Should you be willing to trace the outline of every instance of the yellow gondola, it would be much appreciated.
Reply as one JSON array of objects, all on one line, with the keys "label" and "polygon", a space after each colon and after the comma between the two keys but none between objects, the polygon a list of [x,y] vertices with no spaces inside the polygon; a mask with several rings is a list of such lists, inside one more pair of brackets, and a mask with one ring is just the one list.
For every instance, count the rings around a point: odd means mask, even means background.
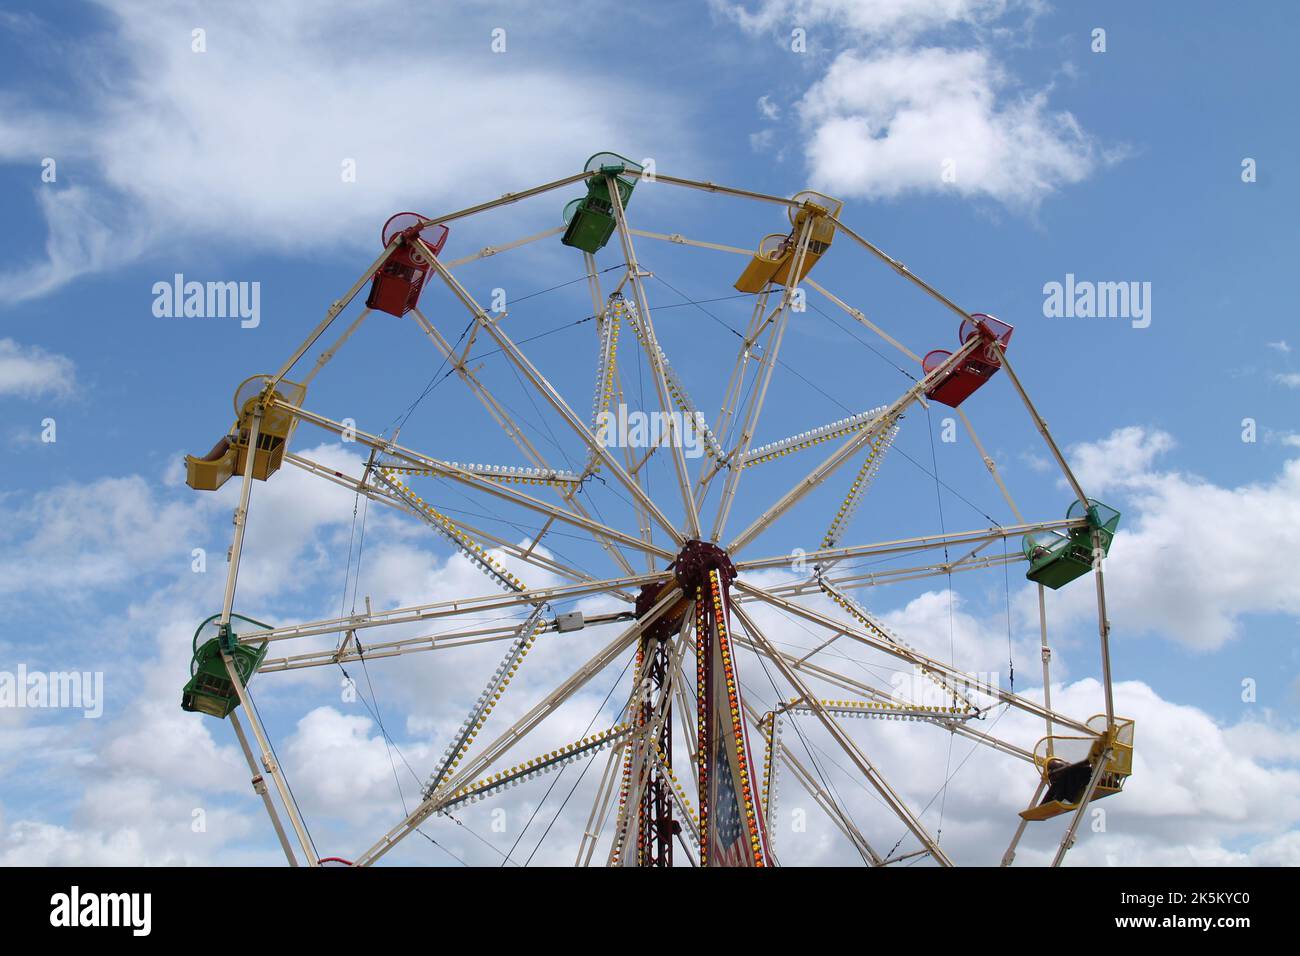
[{"label": "yellow gondola", "polygon": [[[259,398],[269,382],[269,376],[257,375],[244,381],[236,391],[234,402],[237,418],[229,434],[221,439],[206,456],[199,457],[186,455],[186,483],[195,490],[216,491],[234,474],[243,474],[246,465],[253,414]],[[260,424],[254,455],[252,474],[255,479],[265,481],[281,467],[288,442],[296,426],[296,418],[282,409],[274,407],[266,411]],[[307,390],[305,386],[282,379],[273,393],[277,400],[300,406]]]},{"label": "yellow gondola", "polygon": [[838,218],[843,208],[843,202],[808,189],[797,194],[792,199],[802,204],[788,209],[791,226],[790,234],[773,234],[765,237],[749,263],[735,284],[737,291],[752,293],[760,292],[770,283],[783,286],[791,283],[791,272],[800,237],[810,217],[812,222],[807,248],[795,281],[802,281],[829,248],[834,238],[835,226],[831,218]]},{"label": "yellow gondola", "polygon": [[1132,773],[1134,720],[1116,717],[1113,731],[1107,731],[1105,715],[1096,715],[1086,723],[1101,735],[1096,737],[1050,736],[1040,739],[1034,750],[1034,762],[1039,769],[1047,786],[1043,799],[1036,805],[1020,812],[1019,816],[1028,821],[1046,820],[1077,809],[1102,753],[1109,743],[1110,752],[1092,797],[1096,800],[1120,792],[1126,779]]},{"label": "yellow gondola", "polygon": [[758,293],[771,281],[777,272],[788,259],[789,253],[785,249],[788,239],[786,235],[778,233],[766,236],[762,241],[757,251],[735,284],[735,288],[739,291],[749,293]]}]

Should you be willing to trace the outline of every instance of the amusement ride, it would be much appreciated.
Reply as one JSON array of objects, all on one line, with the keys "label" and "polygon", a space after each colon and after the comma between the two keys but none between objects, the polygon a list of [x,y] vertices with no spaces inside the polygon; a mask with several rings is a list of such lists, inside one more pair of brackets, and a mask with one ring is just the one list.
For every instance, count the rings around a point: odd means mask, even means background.
[{"label": "amusement ride", "polygon": [[[774,831],[779,783],[805,790],[853,856],[872,866],[953,863],[937,837],[868,753],[851,721],[899,721],[994,751],[1024,768],[1024,809],[1010,821],[1001,863],[1010,866],[1026,827],[1060,818],[1063,831],[1052,863],[1061,864],[1091,803],[1120,792],[1132,769],[1133,722],[1114,713],[1103,567],[1120,515],[1086,494],[1011,365],[1012,325],[955,303],[844,223],[842,202],[811,190],[786,197],[675,177],[612,153],[597,153],[574,175],[441,216],[398,213],[382,227],[382,251],[277,371],[251,376],[234,393],[234,423],[207,456],[186,458],[188,486],[207,493],[237,482],[238,501],[222,608],[199,626],[182,707],[230,723],[289,864],[371,866],[427,823],[579,763],[600,775],[571,855],[579,866],[778,866],[782,849]],[[419,798],[394,825],[345,859],[320,854],[249,691],[283,673],[439,651],[439,663],[464,646],[503,646],[499,664],[484,683],[463,684],[464,719],[419,784]],[[484,591],[413,606],[363,610],[305,622],[264,623],[236,612],[237,585],[256,483],[271,481],[288,466],[422,524],[482,573]],[[376,313],[402,319],[483,408],[519,455],[511,461],[468,463],[464,451],[423,451],[308,408],[311,382]],[[1020,695],[895,631],[859,596],[865,588],[973,570],[1022,567],[1039,594],[1043,700]],[[852,518],[871,487],[909,411],[935,404],[955,411],[1016,522],[865,544],[849,538]],[[804,317],[810,291],[903,357],[910,384],[874,406],[772,441],[756,441],[786,330]],[[735,292],[752,300],[740,340],[716,413],[706,417],[663,346],[637,248],[650,242],[704,250],[736,264]],[[571,358],[588,371],[548,379],[523,347],[527,333],[476,299],[457,276],[460,267],[556,237],[578,257],[591,298],[590,339]],[[1025,520],[963,406],[996,378],[1014,393],[1074,497],[1061,519]],[[952,313],[958,331],[953,347],[918,355],[811,275],[833,253],[871,256]],[[783,216],[785,227],[749,249],[633,227],[627,209],[647,183],[763,204]],[[1094,717],[1053,710],[1045,590],[1089,586],[1095,587],[1101,687]],[[446,255],[452,228],[479,214],[564,190],[578,191],[553,229],[453,259]],[[530,650],[549,641],[580,641],[588,628],[614,633],[506,727],[490,717],[528,669]],[[538,728],[603,674],[625,674],[616,718],[563,745],[530,750]],[[806,744],[809,722],[910,840],[891,849],[854,816]],[[561,462],[470,362],[475,345],[487,345],[560,427],[574,452]],[[792,558],[752,547],[761,535],[819,492],[835,502],[817,531],[818,545]],[[758,502],[746,527],[731,522],[750,472],[801,457],[807,464],[783,494]],[[290,447],[303,424],[355,444],[366,459],[356,475],[309,458]],[[826,651],[834,641],[918,675],[907,692],[865,678]],[[532,521],[525,540],[445,505],[448,489]],[[657,416],[660,432],[642,446],[610,440],[610,422],[629,409]],[[990,715],[1011,710],[1044,725],[1032,748],[999,736]],[[419,304],[435,284],[445,287],[461,314],[426,316]],[[773,630],[782,620],[818,636],[813,649],[797,653]],[[573,562],[556,545],[580,539],[595,557]],[[571,392],[595,380],[591,412],[579,412]],[[773,690],[761,707],[751,689],[761,674]],[[904,565],[862,573],[864,559],[888,559]],[[633,367],[643,370],[649,388],[626,387]],[[773,585],[769,573],[793,568],[795,579]],[[530,587],[530,571],[549,583]]]}]

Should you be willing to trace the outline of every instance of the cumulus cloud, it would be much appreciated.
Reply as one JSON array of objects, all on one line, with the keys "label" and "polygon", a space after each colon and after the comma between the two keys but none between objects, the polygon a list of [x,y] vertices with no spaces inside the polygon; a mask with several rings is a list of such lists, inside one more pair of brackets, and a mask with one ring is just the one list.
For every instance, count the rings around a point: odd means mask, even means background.
[{"label": "cumulus cloud", "polygon": [[[1113,617],[1131,633],[1151,632],[1196,649],[1213,650],[1238,636],[1242,618],[1251,614],[1283,613],[1300,616],[1300,582],[1282,556],[1300,549],[1300,459],[1287,462],[1273,479],[1228,488],[1193,475],[1157,468],[1157,459],[1172,447],[1172,438],[1159,430],[1131,427],[1117,430],[1101,441],[1072,446],[1067,457],[1079,463],[1083,487],[1126,511],[1107,563],[1107,591]],[[1065,613],[1092,614],[1089,596],[1076,589],[1062,591],[1054,598]],[[1189,529],[1196,529],[1196,547],[1188,547]]]},{"label": "cumulus cloud", "polygon": [[128,829],[109,833],[88,833],[83,830],[30,820],[18,820],[0,832],[0,858],[6,866],[88,866],[143,865],[148,859],[140,842],[139,834]]},{"label": "cumulus cloud", "polygon": [[1046,91],[1005,94],[1010,78],[986,50],[929,47],[867,53],[843,52],[798,104],[801,117],[812,133],[807,152],[814,183],[838,195],[890,198],[906,193],[952,190],[965,197],[988,197],[1014,206],[1031,206],[1059,187],[1084,180],[1097,165],[1096,146],[1070,113],[1048,108]]},{"label": "cumulus cloud", "polygon": [[11,395],[28,398],[49,396],[66,397],[75,390],[75,367],[73,362],[65,356],[49,352],[37,346],[24,346],[10,338],[0,338],[0,396]]},{"label": "cumulus cloud", "polygon": [[[65,816],[10,802],[0,829],[0,863],[275,863],[279,853],[231,734],[221,722],[179,712],[176,697],[189,655],[189,632],[220,590],[220,575],[193,576],[182,559],[152,592],[91,565],[67,569],[66,587],[121,590],[127,632],[144,638],[110,682],[119,690],[100,729],[45,723],[0,736],[0,766],[31,765],[32,740],[46,753],[77,753],[72,772],[40,757],[37,772],[60,790]],[[1269,554],[1293,552],[1300,520],[1300,462],[1270,482],[1227,489],[1159,467],[1174,441],[1162,431],[1132,427],[1070,452],[1090,482],[1126,499],[1127,520],[1107,567],[1113,617],[1127,633],[1158,621],[1195,647],[1263,599],[1300,611],[1294,583],[1265,563]],[[1123,795],[1104,802],[1106,830],[1085,833],[1071,859],[1077,863],[1294,864],[1300,821],[1300,733],[1267,712],[1228,724],[1140,682],[1122,682],[1114,688],[1119,713],[1138,720],[1136,770]],[[350,667],[367,702],[381,701],[389,742],[366,706],[342,699],[335,668],[258,677],[254,690],[295,792],[325,853],[353,854],[402,817],[402,796],[409,802],[506,648],[500,641]],[[958,862],[995,863],[1037,781],[1029,764],[928,725],[862,720],[848,726],[866,752]],[[340,553],[352,502],[345,491],[288,470],[257,490],[249,539],[250,594],[272,620],[296,619],[305,608],[334,614]],[[78,545],[79,526],[108,522],[110,533],[83,542],[90,554],[109,567],[149,566],[148,546],[130,531],[141,513],[159,513],[167,532],[184,540],[213,524],[228,536],[229,494],[190,497],[180,506],[141,478],[128,477],[53,488],[31,523],[6,522],[10,537],[0,537],[0,566],[12,573]],[[497,864],[528,821],[535,821],[512,860],[524,861],[561,806],[565,807],[534,863],[571,863],[605,758],[576,766],[551,790],[555,778],[542,778],[456,816],[431,820],[427,832],[457,858]],[[940,590],[878,612],[909,644],[972,670],[999,671],[1007,656],[1035,660],[1034,633],[1007,632],[1004,612]],[[422,546],[428,537],[375,534],[365,585],[381,608],[490,591],[468,563]],[[495,737],[613,636],[614,626],[541,638],[479,739]],[[882,852],[910,838],[848,768],[848,759],[811,721],[785,736],[807,766],[816,765]],[[610,725],[629,688],[622,658],[503,759],[497,770]],[[1169,574],[1153,589],[1148,568],[1207,512],[1218,516],[1224,530],[1264,545],[1259,556],[1231,553],[1223,560],[1241,563],[1244,581],[1204,568]],[[774,822],[778,854],[784,863],[854,863],[846,844],[787,776],[781,814]],[[1070,650],[1054,663],[1054,709],[1081,719],[1102,709],[1103,693],[1084,657]],[[842,638],[819,657],[846,673],[886,688],[895,672]],[[993,706],[976,726],[1027,748],[1045,731],[1040,720]],[[757,658],[744,650],[737,656],[747,698],[763,711],[779,693]],[[785,626],[771,610],[746,605],[784,648],[805,653],[827,636]],[[1022,864],[1047,862],[1064,824],[1032,826],[1019,853]],[[329,443],[302,452],[341,470],[355,472],[361,464],[354,450]],[[416,837],[392,857],[397,862],[455,862]],[[1017,691],[1040,700],[1032,665],[1017,683]],[[791,813],[809,811],[809,831],[795,835]],[[325,638],[280,646],[275,653],[297,653]],[[505,810],[506,832],[492,832],[495,810]],[[372,641],[414,632],[392,628]],[[846,692],[812,681],[833,698]],[[555,583],[530,571],[531,584]],[[828,611],[825,597],[807,600]]]},{"label": "cumulus cloud", "polygon": [[[449,32],[468,27],[391,0],[368,3],[320,2],[151,5],[133,0],[101,0],[112,26],[96,59],[115,63],[112,81],[68,69],[67,76],[90,76],[67,112],[53,112],[47,104],[8,97],[0,125],[0,160],[36,162],[47,155],[79,171],[83,185],[43,184],[36,195],[50,232],[45,257],[0,274],[0,295],[15,300],[43,294],[80,274],[102,270],[192,240],[235,240],[243,246],[304,255],[340,238],[375,243],[382,219],[395,210],[457,208],[525,184],[576,171],[585,157],[574,143],[626,144],[635,129],[644,146],[677,138],[661,91],[636,88],[627,80],[549,47],[557,61],[488,53],[486,31],[467,43],[449,43]],[[634,99],[642,105],[633,121],[606,106]],[[205,29],[206,52],[193,52],[191,30]],[[525,168],[510,170],[502,165],[526,154]],[[345,163],[355,164],[355,182],[344,179]],[[575,64],[585,63],[600,71],[585,77]],[[595,83],[606,95],[590,95]]]},{"label": "cumulus cloud", "polygon": [[[268,830],[248,785],[249,771],[228,728],[179,710],[179,687],[188,671],[191,632],[206,603],[200,576],[185,573],[190,592],[164,587],[114,607],[114,629],[131,640],[131,653],[116,654],[104,667],[105,713],[100,720],[67,719],[61,712],[43,712],[18,740],[0,739],[0,765],[14,754],[39,795],[33,803],[19,803],[23,792],[10,789],[0,829],[0,862],[4,865],[193,865],[221,861],[267,864],[275,862],[277,848]],[[64,654],[61,667],[87,653],[80,647],[74,656]]]},{"label": "cumulus cloud", "polygon": [[374,720],[364,714],[344,714],[334,707],[321,706],[302,716],[283,748],[287,771],[302,794],[304,811],[340,815],[385,812],[394,817],[394,797],[399,792],[395,776],[404,784],[407,795],[417,793],[422,776],[430,770],[431,747],[411,743],[403,748],[403,758],[411,763],[417,776],[411,777],[378,730]]},{"label": "cumulus cloud", "polygon": [[1089,494],[1104,494],[1114,488],[1130,486],[1148,473],[1154,461],[1174,447],[1174,438],[1164,431],[1135,426],[1128,426],[1114,430],[1107,438],[1098,441],[1078,444],[1070,448],[1070,462],[1076,477]]},{"label": "cumulus cloud", "polygon": [[805,157],[814,186],[842,196],[886,199],[913,193],[946,193],[974,199],[990,199],[1014,208],[1031,209],[1058,189],[1082,181],[1101,165],[1122,156],[1121,148],[1104,149],[1069,112],[1049,106],[1050,87],[1022,89],[995,52],[995,42],[1015,33],[1005,20],[1015,10],[1032,19],[1041,6],[1030,0],[762,0],[755,5],[717,1],[714,7],[751,34],[808,30],[823,28],[819,38],[836,55],[824,72],[793,105],[806,131]]},{"label": "cumulus cloud", "polygon": [[0,535],[0,598],[51,592],[72,598],[137,579],[190,551],[204,519],[196,509],[159,499],[150,485],[138,475],[124,478],[103,478],[87,483],[66,483],[35,494],[22,508],[10,511]]},{"label": "cumulus cloud", "polygon": [[[1290,754],[1300,735],[1253,718],[1223,727],[1201,709],[1167,700],[1142,682],[1119,682],[1115,687],[1117,713],[1136,721],[1134,770],[1122,793],[1095,803],[1102,829],[1085,826],[1066,862],[1072,865],[1259,865],[1294,860],[1300,829],[1300,801],[1294,795],[1300,768]],[[956,863],[972,865],[996,865],[1019,822],[1017,815],[1032,798],[1038,774],[1030,764],[927,724],[848,720],[844,727]],[[899,841],[901,853],[919,846],[896,818],[853,778],[846,756],[820,731],[814,718],[804,717],[798,731],[788,726],[782,738],[805,764],[818,764],[867,836],[882,853]],[[858,858],[785,769],[780,771],[776,850],[786,865],[850,864]],[[1043,722],[1019,711],[994,709],[973,727],[1029,749],[1045,732]],[[1030,824],[1018,849],[1015,865],[1040,866],[1051,861],[1069,819]],[[1083,717],[1101,710],[1102,691],[1094,678],[1052,685],[1053,708]],[[1267,757],[1239,744],[1243,737],[1263,732],[1282,742],[1282,753]],[[792,825],[798,812],[808,816],[808,836],[798,835]],[[748,685],[761,681],[747,660]],[[1030,689],[1027,696],[1042,701],[1041,690]]]},{"label": "cumulus cloud", "polygon": [[988,675],[999,675],[1003,683],[1010,679],[1009,660],[1032,661],[1039,655],[1037,635],[1009,634],[1004,611],[1000,609],[989,615],[978,615],[967,609],[967,600],[955,591],[945,589],[925,593],[881,616],[883,621],[917,649],[936,659],[957,662],[964,671]]},{"label": "cumulus cloud", "polygon": [[759,32],[827,24],[864,36],[876,36],[888,33],[897,38],[904,38],[932,29],[956,23],[975,24],[995,19],[1012,6],[1030,6],[1013,0],[760,0],[756,4],[736,3],[714,0],[714,7],[748,31]]},{"label": "cumulus cloud", "polygon": [[[0,832],[0,863],[143,864],[275,863],[282,858],[260,805],[248,786],[248,771],[226,724],[179,710],[179,690],[188,671],[193,626],[219,604],[223,574],[191,574],[188,549],[214,530],[225,540],[235,487],[178,501],[138,476],[62,485],[38,497],[33,508],[8,512],[0,539],[0,577],[28,606],[34,592],[70,594],[111,609],[120,631],[131,636],[133,653],[115,657],[105,678],[109,703],[102,721],[69,720],[58,712],[0,711],[0,768],[21,766],[72,811],[64,820],[12,794]],[[402,797],[410,802],[507,648],[504,641],[347,666],[357,688],[350,701],[340,693],[340,671],[334,667],[260,676],[252,689],[295,791],[325,852],[356,853],[404,815]],[[286,468],[273,481],[257,485],[237,609],[274,623],[335,615],[353,497],[345,490]],[[495,590],[462,556],[441,554],[427,527],[377,510],[371,513],[364,588],[378,607],[403,606]],[[595,626],[570,637],[541,639],[483,732],[495,735],[570,674],[613,634]],[[535,732],[509,760],[554,748],[614,722],[610,712],[594,723],[622,661]],[[420,633],[510,622],[500,612],[362,634],[367,643]],[[500,863],[500,855],[465,830],[448,839],[442,819],[430,826],[459,857]],[[359,472],[362,464],[348,447],[328,442],[301,453],[342,471]],[[334,646],[334,635],[277,645],[272,656]],[[428,862],[421,840],[402,850],[416,862]],[[537,587],[557,579],[529,568],[526,579]],[[492,556],[518,574],[525,574],[517,561],[495,551]],[[380,731],[375,714],[383,714],[391,741]],[[535,800],[538,793],[524,790],[514,797]]]},{"label": "cumulus cloud", "polygon": [[[1300,772],[1294,753],[1300,734],[1271,724],[1264,715],[1224,726],[1197,707],[1168,701],[1142,682],[1120,682],[1115,688],[1117,711],[1136,720],[1134,771],[1122,794],[1097,804],[1107,811],[1106,832],[1090,834],[1076,851],[1075,864],[1108,865],[1164,865],[1261,864],[1275,854],[1289,852],[1294,863],[1295,840],[1300,828],[1300,800],[1295,794]],[[1082,683],[1054,691],[1053,702],[1069,708],[1094,695],[1099,688]],[[1252,735],[1274,740],[1278,750],[1270,755],[1241,742]]]}]

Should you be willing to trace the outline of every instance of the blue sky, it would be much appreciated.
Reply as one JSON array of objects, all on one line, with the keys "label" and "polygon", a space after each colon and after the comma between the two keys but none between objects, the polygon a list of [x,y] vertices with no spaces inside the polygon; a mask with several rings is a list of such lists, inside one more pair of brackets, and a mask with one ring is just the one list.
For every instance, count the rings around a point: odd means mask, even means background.
[{"label": "blue sky", "polygon": [[[276,848],[226,726],[178,711],[193,626],[219,608],[234,486],[202,496],[183,485],[182,454],[205,452],[231,422],[230,394],[244,377],[276,368],[379,251],[379,225],[399,209],[437,215],[575,172],[598,149],[653,159],[660,172],[787,196],[809,186],[846,200],[843,220],[963,306],[1015,324],[1011,360],[1089,492],[1125,513],[1107,568],[1117,698],[1139,718],[1139,774],[1075,855],[1091,863],[1294,863],[1300,861],[1298,587],[1285,559],[1300,543],[1300,336],[1281,280],[1296,254],[1296,126],[1285,122],[1298,15],[1285,5],[1073,5],[1025,0],[771,0],[620,7],[586,2],[561,15],[493,3],[412,10],[394,3],[152,5],[114,2],[10,4],[0,20],[0,187],[5,213],[0,291],[0,510],[0,669],[103,671],[105,716],[0,710],[0,860],[36,862],[276,862]],[[409,319],[374,316],[312,385],[308,407],[378,433],[435,382],[401,431],[404,443],[451,460],[523,463]],[[260,706],[300,793],[345,857],[402,816],[385,739],[361,702],[340,702],[337,673],[260,677]],[[255,488],[249,552],[236,609],[275,624],[324,617],[351,603],[353,496],[286,472]],[[1040,694],[1035,595],[1015,567],[859,591],[858,598],[924,647],[969,669],[1016,671],[1016,690]],[[814,292],[790,326],[757,441],[776,439],[897,398],[916,366]],[[857,543],[1009,522],[1012,516],[963,431],[952,445],[938,440],[947,408],[913,409],[852,530]],[[589,407],[594,343],[581,257],[552,238],[465,266],[456,273],[480,302],[505,289],[510,333],[581,414]],[[743,258],[638,239],[656,330],[700,408],[716,410],[751,305],[731,288]],[[414,655],[401,671],[367,668],[391,736],[422,777],[480,687],[501,649]],[[386,607],[492,590],[419,525],[370,510],[359,592]],[[812,275],[916,353],[956,345],[955,317],[842,237]],[[1027,518],[1057,518],[1071,500],[1005,375],[963,405]],[[747,248],[785,225],[780,209],[653,184],[638,187],[628,213],[641,228]],[[1034,783],[1026,767],[997,764],[978,782],[980,755],[948,788],[945,837],[963,861],[995,862]],[[1092,585],[1082,581],[1050,597],[1060,699],[1079,717],[1099,710]],[[260,322],[154,316],[152,287],[175,276],[260,284]],[[574,187],[452,225],[446,260],[554,227]],[[1078,281],[1150,283],[1150,320],[1045,316],[1044,286]],[[463,821],[496,848],[439,819],[428,831],[452,852],[404,844],[404,863],[499,862],[514,840],[478,808]],[[581,461],[575,446],[481,338],[475,365],[559,461]],[[900,785],[923,805],[946,775],[946,737],[909,768],[905,741],[868,728],[865,745],[899,761]],[[755,543],[751,557],[816,547],[832,495],[814,501]],[[748,474],[732,527],[737,531],[815,461]],[[573,647],[541,650],[524,702],[610,637],[594,630]],[[469,320],[443,289],[428,289],[421,309],[454,342]],[[783,838],[793,863],[842,860],[823,820],[805,842]],[[294,445],[342,468],[357,451],[307,427]],[[609,571],[599,551],[575,539],[551,544],[580,564]],[[592,500],[628,525],[632,515],[608,488],[591,488]],[[616,675],[569,717],[577,737]],[[444,488],[432,501],[479,515],[485,506]],[[1023,855],[1043,860],[1060,835],[1034,831]],[[613,243],[597,257],[608,289],[622,263]],[[506,806],[527,816],[544,790],[520,788]],[[1225,778],[1243,789],[1227,808],[1216,797]],[[209,572],[190,573],[192,549],[207,549]],[[189,825],[200,806],[211,822],[202,834]],[[532,527],[495,524],[519,541]],[[1040,727],[1013,728],[1031,746]]]}]

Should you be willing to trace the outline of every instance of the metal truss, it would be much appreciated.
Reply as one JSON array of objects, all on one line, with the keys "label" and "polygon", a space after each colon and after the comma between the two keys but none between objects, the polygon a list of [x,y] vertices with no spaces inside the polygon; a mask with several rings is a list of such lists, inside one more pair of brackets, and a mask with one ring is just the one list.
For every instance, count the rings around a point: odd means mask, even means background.
[{"label": "metal truss", "polygon": [[[685,863],[707,863],[709,816],[692,794],[701,783],[692,670],[701,643],[694,596],[681,587],[674,563],[693,540],[724,544],[738,574],[710,627],[725,628],[729,647],[743,651],[734,710],[737,726],[763,743],[762,768],[752,767],[757,806],[764,817],[775,813],[777,767],[800,786],[864,863],[880,867],[921,856],[945,866],[953,861],[904,794],[888,781],[847,718],[904,719],[1033,765],[1036,755],[1014,740],[998,738],[983,718],[991,708],[1013,708],[1054,729],[1099,737],[1097,726],[1051,709],[1046,615],[1041,611],[1044,701],[1029,699],[927,654],[882,624],[850,591],[1013,564],[1022,558],[988,549],[1029,533],[1079,529],[1083,520],[1026,521],[964,410],[957,411],[1015,521],[1011,524],[871,543],[846,543],[856,505],[867,494],[906,413],[977,348],[973,340],[897,394],[868,409],[765,444],[756,442],[796,300],[811,290],[915,362],[918,356],[854,306],[802,273],[813,248],[813,215],[792,232],[792,278],[757,295],[732,368],[716,368],[725,393],[713,423],[701,426],[706,455],[692,475],[681,423],[704,420],[659,333],[648,290],[654,277],[641,265],[634,239],[749,257],[750,249],[631,227],[620,189],[610,188],[617,282],[607,291],[590,253],[583,264],[595,314],[595,390],[591,418],[581,416],[527,351],[516,320],[484,310],[455,272],[562,232],[556,228],[443,261],[419,236],[410,241],[472,329],[463,347],[452,342],[442,312],[409,312],[414,334],[475,398],[521,456],[513,462],[468,463],[417,450],[282,398],[275,387],[311,354],[399,245],[396,237],[268,380],[252,419],[251,448],[266,416],[275,413],[344,438],[369,458],[361,475],[348,474],[292,451],[284,459],[296,469],[382,505],[396,520],[420,522],[484,575],[489,593],[239,632],[238,644],[272,648],[258,675],[493,644],[506,650],[424,783],[418,805],[354,857],[357,865],[374,865],[423,824],[608,751],[577,851],[576,863],[651,864]],[[225,662],[243,708],[231,721],[286,859],[315,866],[320,858],[230,653]],[[791,720],[810,721],[917,843],[900,855],[882,855],[820,771],[806,741],[796,746],[779,728]],[[528,754],[528,738],[598,677],[625,664],[635,657],[631,691],[620,714],[581,740]],[[557,468],[470,358],[477,342],[488,345],[564,432],[582,465]],[[754,543],[851,464],[849,492],[828,515],[820,547],[806,553],[750,556]],[[505,728],[490,719],[540,641],[585,647],[586,659]],[[662,414],[666,432],[643,456],[608,446],[598,428],[633,368],[646,375],[649,411]],[[845,646],[916,670],[951,700],[941,707],[902,699],[843,667]],[[817,456],[821,458],[741,529],[730,528],[734,505],[754,468],[792,456]],[[807,201],[628,168],[620,176],[768,205],[800,214]],[[243,470],[220,625],[231,624],[251,504],[254,455]],[[835,232],[964,320],[971,314],[824,209]],[[427,220],[426,225],[449,224],[613,173],[589,170]],[[1089,501],[1003,349],[995,343],[1007,379],[1074,495]],[[1095,567],[1103,703],[1108,731],[1115,726],[1103,574]],[[450,490],[515,517],[502,528],[472,523],[443,504]],[[609,560],[602,571],[587,570],[546,547],[562,531]],[[362,308],[336,340],[319,350],[304,378],[309,383],[358,335],[370,310]],[[791,621],[819,636],[815,648],[796,655],[773,627]],[[621,609],[583,615],[557,612],[558,603],[605,597]],[[621,500],[626,521],[600,517],[597,480]],[[762,663],[778,692],[765,713],[752,702],[765,695],[748,665]],[[1101,775],[1097,770],[1054,859],[1060,864]],[[594,628],[617,630],[602,647],[588,646]],[[660,461],[670,480],[650,483],[653,461]],[[1002,861],[1009,863],[1025,826],[1021,822]],[[685,745],[684,759],[674,760],[674,730]],[[526,521],[538,531],[526,537],[510,531]]]}]

